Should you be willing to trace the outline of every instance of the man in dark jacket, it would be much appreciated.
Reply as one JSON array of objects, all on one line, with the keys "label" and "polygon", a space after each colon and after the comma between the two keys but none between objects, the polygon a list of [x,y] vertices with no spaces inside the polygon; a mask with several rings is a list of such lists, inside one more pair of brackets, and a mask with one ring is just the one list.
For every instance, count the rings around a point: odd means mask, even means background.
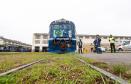
[{"label": "man in dark jacket", "polygon": [[82,54],[84,52],[82,50],[83,44],[81,40],[81,38],[78,42],[78,50],[79,54]]},{"label": "man in dark jacket", "polygon": [[95,52],[99,54],[102,53],[101,48],[100,50],[101,43],[101,39],[99,35],[96,35],[96,39],[94,41]]}]

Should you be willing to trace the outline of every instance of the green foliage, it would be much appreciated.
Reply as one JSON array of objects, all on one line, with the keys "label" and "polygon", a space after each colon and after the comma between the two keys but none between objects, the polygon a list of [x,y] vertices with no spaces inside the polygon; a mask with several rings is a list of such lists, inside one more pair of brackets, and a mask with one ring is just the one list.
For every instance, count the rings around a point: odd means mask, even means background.
[{"label": "green foliage", "polygon": [[1,58],[0,63],[0,72],[4,72],[10,69],[17,67],[21,65],[26,64],[35,60],[37,60],[43,58],[43,57],[45,54],[48,55],[45,53],[11,53],[7,52],[6,54],[6,52],[2,53],[1,51],[0,56],[0,60]]},{"label": "green foliage", "polygon": [[[20,60],[19,57],[21,58],[21,56],[27,56],[27,58],[22,58],[26,60],[21,61],[21,63],[26,63],[33,60],[40,59],[40,58],[45,59],[44,61],[36,64],[32,66],[22,70],[8,75],[3,77],[0,77],[0,84],[100,84],[107,83],[107,84],[111,81],[107,81],[107,78],[103,76],[103,75],[87,66],[82,63],[76,59],[74,58],[79,56],[75,55],[77,54],[71,53],[63,54],[45,53],[20,53],[22,54],[17,54],[18,58],[16,58]],[[29,56],[31,60],[27,59]]]},{"label": "green foliage", "polygon": [[125,74],[128,69],[126,65],[122,64],[117,64],[112,66],[112,71],[116,74],[120,74],[118,75]]}]

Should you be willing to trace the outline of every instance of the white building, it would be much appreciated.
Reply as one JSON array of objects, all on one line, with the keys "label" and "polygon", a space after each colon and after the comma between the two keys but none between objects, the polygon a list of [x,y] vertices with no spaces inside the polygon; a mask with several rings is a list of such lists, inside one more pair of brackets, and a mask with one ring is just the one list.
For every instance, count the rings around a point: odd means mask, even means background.
[{"label": "white building", "polygon": [[35,52],[43,51],[47,51],[48,45],[48,41],[49,35],[46,33],[34,33],[33,36],[32,47],[32,51],[37,51]]},{"label": "white building", "polygon": [[[36,52],[43,51],[47,51],[48,45],[48,41],[49,35],[46,33],[34,33],[33,36],[32,47],[32,51],[38,51]],[[97,35],[90,35],[78,34],[76,35],[77,41],[79,38],[82,39],[84,46],[84,47],[88,46],[92,46],[94,40],[96,36]],[[101,44],[103,45],[101,46],[108,47],[109,47],[109,43],[108,38],[110,36],[104,35],[100,35],[100,36],[102,40]],[[113,36],[117,39],[116,40],[118,44],[121,40],[131,40],[131,36]]]}]

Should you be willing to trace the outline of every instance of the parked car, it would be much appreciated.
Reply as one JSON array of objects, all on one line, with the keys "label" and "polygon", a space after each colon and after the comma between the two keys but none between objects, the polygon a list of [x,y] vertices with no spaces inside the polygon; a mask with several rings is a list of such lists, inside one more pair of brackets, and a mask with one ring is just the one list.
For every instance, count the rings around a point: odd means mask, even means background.
[{"label": "parked car", "polygon": [[131,41],[129,39],[128,41],[124,41],[122,44],[117,47],[117,50],[120,51],[131,51]]}]

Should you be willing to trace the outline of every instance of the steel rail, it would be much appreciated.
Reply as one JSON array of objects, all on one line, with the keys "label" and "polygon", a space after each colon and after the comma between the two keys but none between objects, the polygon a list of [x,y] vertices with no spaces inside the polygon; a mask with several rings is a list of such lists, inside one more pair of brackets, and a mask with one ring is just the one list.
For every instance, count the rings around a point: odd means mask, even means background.
[{"label": "steel rail", "polygon": [[99,72],[113,80],[121,84],[131,84],[129,83],[125,80],[117,76],[106,71],[95,66],[86,62],[83,60],[79,58],[76,58],[76,59],[90,67],[95,70]]},{"label": "steel rail", "polygon": [[44,60],[45,59],[40,59],[42,60],[39,60],[26,64],[13,69],[7,71],[2,73],[0,73],[0,77],[3,76],[4,76],[17,71],[23,69],[32,65],[40,62]]}]

